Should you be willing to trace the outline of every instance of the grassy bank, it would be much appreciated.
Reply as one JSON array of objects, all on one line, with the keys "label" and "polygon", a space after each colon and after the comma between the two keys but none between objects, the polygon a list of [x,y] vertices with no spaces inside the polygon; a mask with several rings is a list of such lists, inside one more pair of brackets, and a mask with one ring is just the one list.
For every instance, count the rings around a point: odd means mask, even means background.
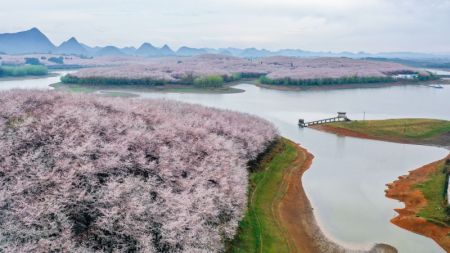
[{"label": "grassy bank", "polygon": [[418,213],[419,216],[425,219],[438,225],[445,226],[450,226],[450,221],[449,210],[447,207],[447,199],[446,195],[447,187],[447,174],[450,169],[450,163],[448,164],[444,161],[442,161],[438,164],[436,172],[430,174],[424,182],[414,186],[422,192],[425,198],[427,203]]},{"label": "grassy bank", "polygon": [[43,76],[48,74],[48,68],[42,65],[23,65],[21,66],[0,66],[0,78],[7,77],[16,77],[35,76]]},{"label": "grassy bank", "polygon": [[297,151],[295,145],[282,138],[262,160],[261,165],[252,172],[250,176],[250,184],[248,210],[244,219],[240,222],[239,231],[237,237],[230,243],[228,251],[233,253],[244,252],[288,252],[289,250],[285,231],[280,227],[278,218],[273,208],[274,203],[280,199],[279,187],[283,180],[284,172],[297,157]]},{"label": "grassy bank", "polygon": [[330,123],[323,126],[325,130],[329,130],[333,132],[343,133],[343,131],[348,131],[348,135],[352,133],[362,135],[357,137],[363,137],[383,140],[422,144],[431,144],[444,145],[450,133],[450,121],[431,119],[391,119],[387,120],[380,120],[358,121],[344,122]]},{"label": "grassy bank", "polygon": [[448,161],[450,156],[443,159],[423,166],[410,172],[409,174],[401,177],[393,183],[389,184],[386,192],[386,196],[404,203],[404,208],[396,209],[398,215],[391,220],[392,223],[402,228],[421,235],[431,238],[441,246],[446,252],[450,252],[450,227],[447,203],[445,195],[447,185],[446,176],[449,165]]}]

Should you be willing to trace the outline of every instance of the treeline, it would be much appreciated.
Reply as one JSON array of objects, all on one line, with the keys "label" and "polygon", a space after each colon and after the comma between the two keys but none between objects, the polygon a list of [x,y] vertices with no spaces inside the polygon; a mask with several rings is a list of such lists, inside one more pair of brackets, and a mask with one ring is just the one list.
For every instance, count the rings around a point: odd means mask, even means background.
[{"label": "treeline", "polygon": [[196,87],[202,88],[213,87],[222,87],[224,83],[224,80],[222,76],[219,76],[216,75],[212,76],[203,76],[195,78],[193,84]]},{"label": "treeline", "polygon": [[307,79],[295,79],[289,78],[275,79],[271,79],[266,76],[263,76],[259,78],[260,83],[264,84],[277,85],[300,86],[316,86],[327,85],[346,84],[350,84],[373,83],[382,83],[395,82],[396,80],[391,77],[362,77],[356,76],[336,78],[329,78]]},{"label": "treeline", "polygon": [[46,66],[40,65],[23,65],[21,66],[0,66],[0,77],[12,77],[33,76],[41,76],[46,75],[48,74],[48,70]]},{"label": "treeline", "polygon": [[424,81],[437,80],[441,78],[439,76],[434,74],[434,73],[427,71],[428,75],[419,75],[417,78],[418,81]]},{"label": "treeline", "polygon": [[413,79],[397,79],[393,77],[389,76],[381,77],[367,77],[355,76],[336,78],[327,78],[305,79],[294,79],[290,78],[272,79],[265,76],[261,76],[258,81],[263,84],[276,85],[299,86],[314,86],[329,85],[352,84],[359,84],[382,83],[387,83],[400,81],[404,80],[409,81],[425,81],[436,80],[440,78],[429,71],[427,75],[419,75]]},{"label": "treeline", "polygon": [[249,78],[254,76],[255,78],[259,77],[261,74],[256,75],[245,73],[235,73],[231,75],[225,75],[223,76],[219,75],[197,76],[191,73],[178,80],[174,81],[170,81],[162,79],[144,78],[139,79],[100,77],[79,77],[72,75],[68,74],[62,77],[61,78],[61,82],[69,84],[84,84],[107,85],[132,85],[155,86],[159,86],[167,84],[172,84],[191,85],[202,88],[208,88],[210,87],[215,88],[222,87],[226,83],[230,82],[237,81],[243,78]]},{"label": "treeline", "polygon": [[155,86],[159,86],[163,85],[167,83],[167,81],[162,79],[154,79],[148,78],[136,79],[120,78],[98,77],[89,77],[81,78],[68,74],[61,77],[61,82],[69,84],[78,84],[113,85],[136,85]]}]

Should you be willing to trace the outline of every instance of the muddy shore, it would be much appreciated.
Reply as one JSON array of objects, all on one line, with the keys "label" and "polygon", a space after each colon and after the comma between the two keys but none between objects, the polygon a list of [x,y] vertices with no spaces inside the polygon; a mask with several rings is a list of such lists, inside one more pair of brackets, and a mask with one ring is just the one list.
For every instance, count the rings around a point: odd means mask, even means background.
[{"label": "muddy shore", "polygon": [[275,206],[275,210],[276,214],[279,218],[281,224],[286,230],[286,234],[289,239],[289,245],[293,252],[315,253],[318,252],[326,253],[337,252],[362,252],[393,253],[398,251],[394,248],[384,244],[378,244],[368,251],[347,249],[328,239],[322,232],[315,219],[313,210],[304,190],[301,179],[304,172],[309,169],[313,159],[313,155],[303,148],[297,145],[298,156],[289,169],[285,173],[283,181],[285,192],[283,196]]},{"label": "muddy shore", "polygon": [[447,158],[432,163],[410,172],[408,176],[402,176],[396,181],[387,185],[386,197],[398,200],[404,203],[406,207],[395,210],[399,215],[391,220],[392,223],[409,231],[423,235],[432,239],[448,252],[450,252],[450,238],[448,235],[450,232],[450,227],[443,227],[427,221],[417,215],[421,208],[426,205],[427,201],[422,192],[414,186],[425,181],[426,181],[429,175],[436,172],[439,168],[440,163],[450,157],[450,154]]},{"label": "muddy shore", "polygon": [[[405,204],[405,208],[401,208],[394,210],[399,214],[391,220],[392,223],[404,229],[427,237],[432,239],[448,252],[450,252],[450,227],[439,226],[418,216],[420,209],[426,205],[427,201],[422,192],[414,186],[427,180],[429,175],[436,172],[439,169],[438,166],[443,160],[450,159],[450,154],[446,158],[429,164],[415,170],[410,171],[409,175],[404,176],[400,176],[398,180],[390,184],[387,184],[386,197],[397,200]],[[425,141],[417,142],[407,140],[392,138],[378,138],[363,133],[357,132],[351,130],[334,127],[327,125],[318,125],[311,128],[332,133],[339,135],[360,138],[376,140],[410,144],[426,145],[443,147],[449,149],[448,134],[439,139],[433,139]]]},{"label": "muddy shore", "polygon": [[375,140],[393,142],[398,143],[420,145],[433,146],[445,148],[450,150],[450,133],[434,138],[423,140],[410,140],[398,138],[390,137],[381,138],[372,136],[367,134],[342,128],[332,126],[328,125],[316,125],[310,127],[310,128],[331,133],[342,136],[346,136],[358,138]]}]

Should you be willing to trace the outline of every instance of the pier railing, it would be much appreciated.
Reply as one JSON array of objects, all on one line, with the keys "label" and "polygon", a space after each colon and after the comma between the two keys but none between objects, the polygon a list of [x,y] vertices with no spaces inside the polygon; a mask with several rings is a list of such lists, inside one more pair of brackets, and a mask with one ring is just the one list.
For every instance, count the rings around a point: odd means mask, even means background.
[{"label": "pier railing", "polygon": [[301,127],[307,127],[309,126],[322,124],[335,122],[350,121],[350,119],[345,115],[347,114],[343,112],[339,112],[337,117],[330,118],[313,121],[309,122],[305,122],[303,119],[299,119],[298,125]]}]

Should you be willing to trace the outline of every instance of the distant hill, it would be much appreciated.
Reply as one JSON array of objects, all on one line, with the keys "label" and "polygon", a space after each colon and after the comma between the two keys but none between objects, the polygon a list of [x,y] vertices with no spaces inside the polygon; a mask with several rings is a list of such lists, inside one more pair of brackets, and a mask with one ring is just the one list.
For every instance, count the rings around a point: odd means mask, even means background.
[{"label": "distant hill", "polygon": [[64,54],[87,55],[89,54],[89,53],[87,49],[81,44],[75,39],[77,38],[72,37],[67,41],[63,42],[57,49],[56,47],[55,53]]},{"label": "distant hill", "polygon": [[161,56],[174,56],[175,54],[175,53],[168,45],[164,45],[159,51]]},{"label": "distant hill", "polygon": [[148,57],[149,56],[158,56],[159,52],[158,48],[154,47],[152,44],[148,43],[143,43],[136,51],[136,55]]},{"label": "distant hill", "polygon": [[37,53],[48,53],[54,51],[55,47],[52,43],[40,30],[36,28],[31,29],[26,31],[15,33],[8,33],[0,34],[0,51],[10,54]]},{"label": "distant hill", "polygon": [[271,52],[265,49],[261,49],[261,50],[254,48],[247,48],[241,52],[239,56],[244,57],[256,58],[273,56],[274,54]]},{"label": "distant hill", "polygon": [[430,59],[447,65],[450,60],[450,53],[433,54],[429,53],[399,52],[373,53],[357,52],[306,51],[298,49],[282,49],[275,51],[265,49],[249,48],[195,48],[184,46],[180,47],[176,52],[166,45],[160,48],[156,47],[149,43],[143,43],[139,48],[131,47],[118,48],[114,46],[100,47],[97,46],[93,47],[79,42],[73,37],[67,41],[63,42],[58,48],[36,27],[26,31],[14,33],[8,33],[0,34],[0,52],[8,54],[45,53],[72,54],[88,56],[123,55],[141,56],[145,57],[182,56],[193,56],[205,54],[219,54],[247,58],[258,58],[274,56],[283,56],[308,58],[315,57],[345,57],[357,59],[372,58],[382,58],[387,60],[392,59],[398,60],[399,59],[412,61],[423,60],[429,61]]},{"label": "distant hill", "polygon": [[144,43],[136,50],[135,55],[137,55],[147,57],[154,57],[167,56],[171,56],[175,55],[175,53],[168,45],[164,45],[162,48],[158,48],[149,43]]},{"label": "distant hill", "polygon": [[135,55],[137,50],[135,47],[123,47],[125,48],[121,48],[121,50],[124,54],[131,55]]},{"label": "distant hill", "polygon": [[179,48],[176,54],[180,56],[193,56],[197,55],[206,54],[209,52],[205,49],[192,48],[183,46],[184,47]]},{"label": "distant hill", "polygon": [[125,55],[120,49],[114,46],[107,46],[105,47],[100,49],[94,54],[97,56],[116,56]]}]

